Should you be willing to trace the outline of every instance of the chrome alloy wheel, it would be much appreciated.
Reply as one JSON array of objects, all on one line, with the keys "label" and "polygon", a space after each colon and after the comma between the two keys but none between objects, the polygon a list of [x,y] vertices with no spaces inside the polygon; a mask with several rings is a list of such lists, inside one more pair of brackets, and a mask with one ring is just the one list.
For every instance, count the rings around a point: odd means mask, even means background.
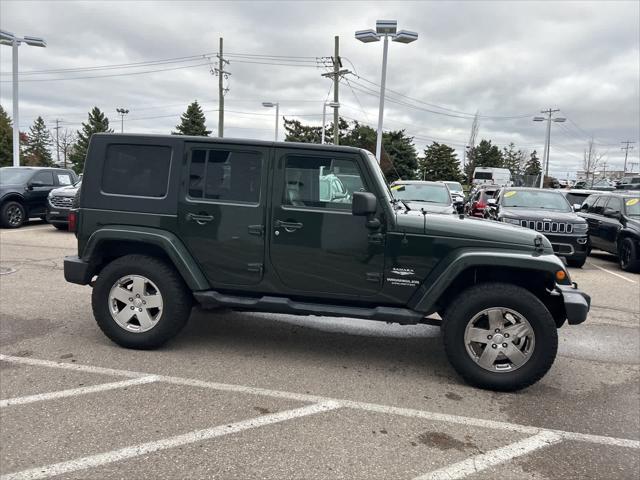
[{"label": "chrome alloy wheel", "polygon": [[511,372],[521,367],[530,359],[535,347],[535,334],[530,324],[522,314],[507,308],[494,307],[481,311],[470,320],[464,332],[464,340],[467,352],[476,363],[486,370],[493,372]]},{"label": "chrome alloy wheel", "polygon": [[6,213],[7,215],[8,223],[13,227],[20,226],[23,222],[23,211],[18,205],[13,205],[8,208]]},{"label": "chrome alloy wheel", "polygon": [[109,293],[109,310],[114,321],[122,328],[128,331],[139,333],[148,331],[156,326],[161,317],[163,309],[163,299],[160,291],[156,285],[144,276],[136,275],[127,275],[116,281]]}]

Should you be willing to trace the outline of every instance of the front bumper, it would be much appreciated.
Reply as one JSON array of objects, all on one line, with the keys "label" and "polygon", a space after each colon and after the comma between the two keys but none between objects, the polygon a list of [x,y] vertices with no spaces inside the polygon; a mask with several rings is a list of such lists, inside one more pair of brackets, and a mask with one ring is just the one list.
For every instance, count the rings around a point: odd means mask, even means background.
[{"label": "front bumper", "polygon": [[70,209],[62,208],[58,208],[48,205],[46,212],[46,218],[48,223],[68,223],[68,218]]},{"label": "front bumper", "polygon": [[66,256],[64,259],[64,276],[66,281],[82,285],[86,285],[89,284],[92,278],[92,270],[90,264],[77,256]]},{"label": "front bumper", "polygon": [[543,233],[552,244],[555,254],[562,257],[580,259],[587,256],[588,246],[588,237],[586,233],[583,235],[555,235],[547,233]]},{"label": "front bumper", "polygon": [[590,307],[590,303],[591,299],[589,295],[583,292],[577,288],[577,284],[573,283],[572,285],[556,285],[556,289],[561,295],[563,299],[567,322],[571,325],[576,325],[582,323],[586,320]]}]

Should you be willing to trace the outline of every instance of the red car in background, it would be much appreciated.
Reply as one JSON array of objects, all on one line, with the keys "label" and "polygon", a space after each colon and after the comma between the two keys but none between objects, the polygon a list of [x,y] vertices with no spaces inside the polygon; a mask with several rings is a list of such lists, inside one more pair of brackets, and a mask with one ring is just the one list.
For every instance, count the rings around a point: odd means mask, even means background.
[{"label": "red car in background", "polygon": [[495,200],[499,192],[501,187],[496,185],[483,185],[476,190],[472,192],[465,206],[464,211],[466,215],[481,218],[489,218],[489,214],[490,200]]}]

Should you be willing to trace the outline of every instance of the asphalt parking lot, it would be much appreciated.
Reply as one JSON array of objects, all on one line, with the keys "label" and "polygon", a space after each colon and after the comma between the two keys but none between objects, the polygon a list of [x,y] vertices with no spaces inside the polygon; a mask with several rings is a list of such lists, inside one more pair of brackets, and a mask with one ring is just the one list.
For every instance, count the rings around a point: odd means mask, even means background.
[{"label": "asphalt parking lot", "polygon": [[571,270],[571,276],[593,298],[593,309],[585,325],[561,328],[559,355],[550,373],[534,387],[512,394],[483,391],[466,386],[447,363],[437,327],[389,325],[357,320],[263,314],[194,312],[185,331],[162,350],[146,352],[115,347],[98,329],[91,314],[90,288],[64,282],[61,258],[75,252],[75,237],[38,222],[24,228],[0,231],[0,479],[73,478],[219,478],[224,479],[279,478],[520,479],[634,479],[640,477],[640,276],[620,271],[611,255],[595,253],[582,270]]}]

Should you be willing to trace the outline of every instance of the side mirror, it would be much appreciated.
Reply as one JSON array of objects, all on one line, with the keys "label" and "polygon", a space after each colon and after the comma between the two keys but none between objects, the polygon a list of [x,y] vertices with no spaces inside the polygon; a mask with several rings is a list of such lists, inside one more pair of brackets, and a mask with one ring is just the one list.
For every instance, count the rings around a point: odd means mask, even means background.
[{"label": "side mirror", "polygon": [[496,207],[497,203],[496,199],[492,198],[490,199],[488,199],[487,203],[489,207]]},{"label": "side mirror", "polygon": [[367,216],[372,215],[376,212],[377,208],[377,199],[373,193],[369,192],[354,192],[352,199],[352,214],[358,216]]},{"label": "side mirror", "polygon": [[573,210],[576,211],[576,212],[581,210],[581,205],[579,204],[573,204]]}]

